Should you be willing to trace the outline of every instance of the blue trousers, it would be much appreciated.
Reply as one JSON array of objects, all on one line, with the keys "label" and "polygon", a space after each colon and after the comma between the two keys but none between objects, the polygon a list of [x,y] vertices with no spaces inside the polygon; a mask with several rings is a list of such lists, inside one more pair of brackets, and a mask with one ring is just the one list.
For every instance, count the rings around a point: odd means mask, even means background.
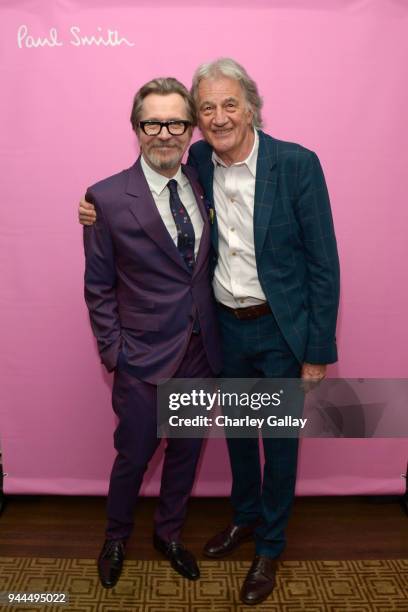
[{"label": "blue trousers", "polygon": [[[255,532],[256,554],[275,558],[279,556],[285,547],[285,531],[293,502],[296,479],[298,443],[297,438],[270,438],[262,437],[265,461],[262,475],[258,438],[231,438],[227,439],[233,481],[232,482],[231,500],[234,511],[234,525],[247,524],[258,520],[259,524]],[[238,320],[230,313],[219,306],[218,310],[223,352],[223,370],[220,376],[228,378],[299,378],[301,365],[295,357],[280,331],[272,313],[253,320]]]}]

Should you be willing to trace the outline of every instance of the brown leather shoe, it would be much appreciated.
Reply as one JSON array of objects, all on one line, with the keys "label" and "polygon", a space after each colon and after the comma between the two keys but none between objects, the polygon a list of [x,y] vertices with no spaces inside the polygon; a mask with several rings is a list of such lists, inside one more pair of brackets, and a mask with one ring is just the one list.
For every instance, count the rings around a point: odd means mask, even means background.
[{"label": "brown leather shoe", "polygon": [[265,600],[272,592],[275,586],[275,575],[277,568],[277,563],[276,559],[272,559],[264,556],[256,556],[250,568],[242,586],[240,594],[240,598],[243,603],[251,605],[258,604]]},{"label": "brown leather shoe", "polygon": [[249,525],[230,525],[223,531],[211,538],[206,544],[203,551],[204,555],[211,558],[220,558],[229,554],[243,542],[253,539],[253,536],[256,525],[256,523]]}]

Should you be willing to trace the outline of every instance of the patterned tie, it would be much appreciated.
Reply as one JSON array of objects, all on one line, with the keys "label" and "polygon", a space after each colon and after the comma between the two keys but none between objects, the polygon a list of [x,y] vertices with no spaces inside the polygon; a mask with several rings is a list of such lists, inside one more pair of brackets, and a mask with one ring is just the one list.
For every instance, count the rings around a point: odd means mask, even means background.
[{"label": "patterned tie", "polygon": [[[195,261],[194,257],[195,235],[194,229],[190,217],[179,196],[177,188],[177,182],[174,178],[167,183],[170,193],[169,204],[176,225],[178,237],[177,244],[178,249],[191,273],[193,272]],[[193,325],[193,333],[197,335],[200,331],[200,323],[196,315]]]},{"label": "patterned tie", "polygon": [[178,237],[177,244],[178,249],[191,273],[193,270],[195,261],[194,257],[195,235],[193,226],[191,220],[187,211],[180,199],[177,188],[177,182],[175,179],[171,179],[167,184],[170,192],[169,204],[176,225]]}]

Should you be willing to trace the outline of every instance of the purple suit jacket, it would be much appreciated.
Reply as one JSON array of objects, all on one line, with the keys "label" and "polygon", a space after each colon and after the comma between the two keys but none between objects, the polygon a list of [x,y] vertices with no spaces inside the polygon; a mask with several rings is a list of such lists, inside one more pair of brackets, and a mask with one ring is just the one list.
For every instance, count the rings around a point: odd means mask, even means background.
[{"label": "purple suit jacket", "polygon": [[84,244],[86,261],[85,278],[85,298],[89,311],[93,332],[97,339],[101,360],[109,371],[115,369],[120,351],[139,379],[156,384],[160,378],[172,377],[181,361],[191,334],[194,317],[198,314],[203,342],[211,368],[216,375],[221,367],[221,356],[215,310],[209,271],[210,241],[210,227],[201,187],[196,178],[195,170],[183,165],[183,172],[188,178],[204,221],[204,226],[196,263],[192,276],[162,221],[142,170],[139,158],[132,167],[97,183],[88,189],[86,199],[94,204],[97,212],[97,220],[94,226],[84,227]]}]

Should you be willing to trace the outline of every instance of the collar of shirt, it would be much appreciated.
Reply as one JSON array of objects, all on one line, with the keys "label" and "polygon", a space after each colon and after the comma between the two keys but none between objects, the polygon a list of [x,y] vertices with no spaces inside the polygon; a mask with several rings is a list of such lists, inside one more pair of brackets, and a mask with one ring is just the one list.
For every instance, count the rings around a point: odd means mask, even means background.
[{"label": "collar of shirt", "polygon": [[[151,191],[155,192],[159,197],[171,179],[157,172],[150,167],[144,159],[143,154],[141,157],[141,166],[148,184]],[[171,178],[177,181],[178,186],[184,188],[188,183],[188,179],[182,172],[180,165],[175,175]]]},{"label": "collar of shirt", "polygon": [[236,166],[246,165],[248,169],[255,178],[256,176],[256,170],[258,153],[259,145],[259,137],[258,133],[256,129],[254,129],[254,143],[251,151],[246,159],[242,161],[235,163],[228,167],[218,156],[214,150],[212,154],[212,160],[215,167],[219,166],[223,166],[225,168]]}]

